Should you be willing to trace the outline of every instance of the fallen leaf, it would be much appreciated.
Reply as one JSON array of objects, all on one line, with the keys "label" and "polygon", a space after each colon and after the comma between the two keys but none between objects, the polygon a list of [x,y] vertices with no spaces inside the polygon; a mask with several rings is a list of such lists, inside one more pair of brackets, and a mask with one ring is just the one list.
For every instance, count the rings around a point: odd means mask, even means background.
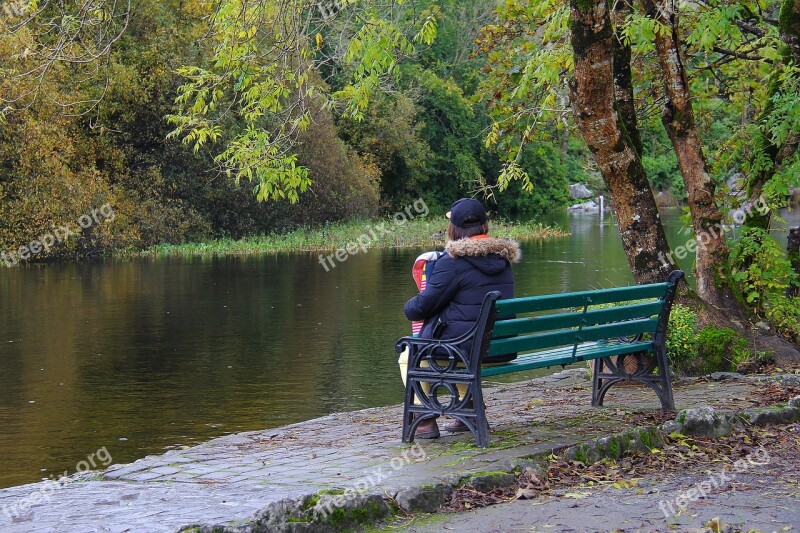
[{"label": "fallen leaf", "polygon": [[515,499],[519,499],[523,500],[528,499],[533,499],[537,497],[539,493],[536,489],[529,487],[519,488],[516,493]]}]

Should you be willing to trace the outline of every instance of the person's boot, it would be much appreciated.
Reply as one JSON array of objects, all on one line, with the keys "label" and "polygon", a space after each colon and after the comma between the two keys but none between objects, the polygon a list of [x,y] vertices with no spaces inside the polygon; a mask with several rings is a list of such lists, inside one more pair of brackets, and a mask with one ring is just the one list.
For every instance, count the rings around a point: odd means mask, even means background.
[{"label": "person's boot", "polygon": [[440,433],[436,419],[437,418],[430,418],[420,423],[415,430],[414,439],[432,439],[440,437]]},{"label": "person's boot", "polygon": [[[456,433],[470,431],[469,427],[465,423],[458,419],[454,419],[443,428],[450,433]],[[470,409],[474,406],[472,400],[469,400],[465,406],[465,407]],[[484,402],[484,409],[486,408],[486,404]]]},{"label": "person's boot", "polygon": [[462,421],[458,419],[454,419],[443,428],[450,433],[455,433],[469,431],[469,427]]}]

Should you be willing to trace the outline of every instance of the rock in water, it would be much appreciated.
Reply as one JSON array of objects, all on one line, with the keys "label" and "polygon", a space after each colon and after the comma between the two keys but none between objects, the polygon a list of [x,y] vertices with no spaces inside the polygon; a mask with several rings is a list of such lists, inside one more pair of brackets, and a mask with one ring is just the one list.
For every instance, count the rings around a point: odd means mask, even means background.
[{"label": "rock in water", "polygon": [[587,188],[584,184],[579,183],[577,184],[571,184],[569,188],[570,188],[570,197],[577,199],[590,198],[594,196],[594,193]]}]

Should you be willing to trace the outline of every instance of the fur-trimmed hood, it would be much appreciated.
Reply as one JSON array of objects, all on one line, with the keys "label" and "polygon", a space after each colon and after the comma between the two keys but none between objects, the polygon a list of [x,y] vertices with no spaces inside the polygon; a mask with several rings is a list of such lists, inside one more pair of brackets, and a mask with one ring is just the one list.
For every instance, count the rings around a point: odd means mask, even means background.
[{"label": "fur-trimmed hood", "polygon": [[491,254],[495,254],[512,263],[517,263],[521,260],[522,254],[519,244],[515,240],[487,237],[482,239],[467,238],[448,242],[445,248],[446,252],[453,258],[485,257]]},{"label": "fur-trimmed hood", "polygon": [[[514,298],[514,275],[509,261],[519,261],[521,257],[519,245],[511,240],[484,237],[460,240],[446,243],[446,253],[436,260],[425,289],[407,302],[404,311],[409,320],[424,320],[419,336],[424,339],[439,338],[457,338],[471,330],[480,316],[483,301],[489,292],[498,291],[503,299]],[[499,362],[511,360],[516,354],[507,354],[490,360]]]}]

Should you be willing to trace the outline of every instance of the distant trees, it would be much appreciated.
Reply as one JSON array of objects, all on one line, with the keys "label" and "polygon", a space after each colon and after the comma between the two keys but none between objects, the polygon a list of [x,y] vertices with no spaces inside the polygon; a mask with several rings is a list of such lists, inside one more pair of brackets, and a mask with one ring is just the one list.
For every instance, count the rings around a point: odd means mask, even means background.
[{"label": "distant trees", "polygon": [[[0,130],[4,172],[0,182],[4,194],[0,244],[8,248],[29,241],[40,227],[78,216],[91,204],[114,203],[120,215],[113,226],[115,234],[78,238],[70,249],[51,250],[51,255],[97,253],[112,247],[140,247],[156,243],[242,235],[356,216],[371,216],[423,196],[434,209],[443,210],[455,198],[495,184],[500,165],[497,155],[482,142],[489,118],[474,94],[485,60],[471,56],[481,26],[493,20],[494,3],[486,0],[398,3],[386,2],[224,1],[181,0],[128,2],[101,0],[87,3],[26,2],[23,11],[0,15],[0,109],[4,110]],[[565,154],[545,144],[527,155],[530,174],[538,180],[536,194],[502,202],[505,213],[531,217],[566,203],[567,173],[585,167],[580,149]],[[18,141],[27,128],[37,140],[26,147]]]}]

